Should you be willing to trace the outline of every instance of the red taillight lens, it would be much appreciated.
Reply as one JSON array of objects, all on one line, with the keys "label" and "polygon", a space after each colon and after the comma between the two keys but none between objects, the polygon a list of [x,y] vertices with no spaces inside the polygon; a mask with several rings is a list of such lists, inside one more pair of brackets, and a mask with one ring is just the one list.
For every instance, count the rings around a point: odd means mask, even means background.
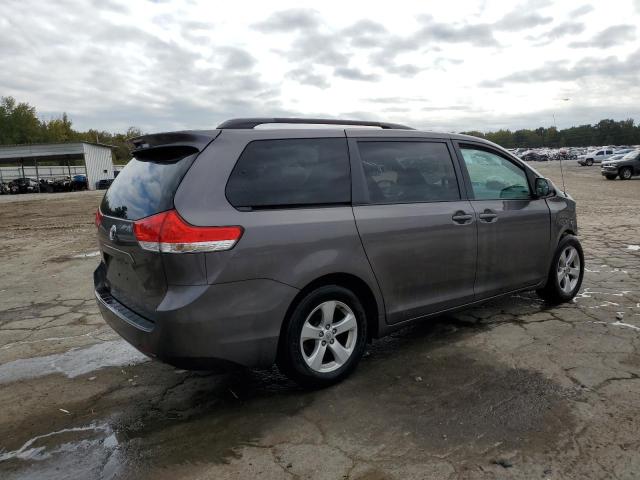
[{"label": "red taillight lens", "polygon": [[98,229],[99,228],[101,224],[103,219],[103,215],[101,213],[99,208],[96,212],[95,217],[95,225]]},{"label": "red taillight lens", "polygon": [[163,224],[168,212],[164,212],[150,216],[134,222],[133,227],[134,234],[140,245],[143,249],[153,251],[160,251],[160,236]]},{"label": "red taillight lens", "polygon": [[243,231],[241,227],[234,226],[230,227],[203,227],[191,225],[184,221],[175,210],[170,210],[136,221],[133,226],[134,233],[141,247],[146,250],[169,253],[186,253],[222,251],[232,249],[242,235]]}]

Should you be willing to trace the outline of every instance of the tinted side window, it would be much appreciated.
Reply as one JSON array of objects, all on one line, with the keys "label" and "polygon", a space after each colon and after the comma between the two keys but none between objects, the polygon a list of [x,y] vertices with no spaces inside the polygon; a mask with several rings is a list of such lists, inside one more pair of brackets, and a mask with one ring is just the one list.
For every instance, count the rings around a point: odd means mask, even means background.
[{"label": "tinted side window", "polygon": [[530,198],[530,192],[525,171],[521,167],[502,157],[484,150],[462,147],[461,151],[469,174],[475,199],[519,199]]},{"label": "tinted side window", "polygon": [[400,141],[391,142],[379,141],[360,141],[358,145],[369,194],[370,203],[403,203],[449,201],[461,199],[454,168],[447,146],[443,143]]},{"label": "tinted side window", "polygon": [[234,207],[268,208],[350,203],[351,199],[350,171],[346,139],[305,139],[259,140],[249,143],[241,155],[230,176],[226,189],[226,194],[229,201]]}]

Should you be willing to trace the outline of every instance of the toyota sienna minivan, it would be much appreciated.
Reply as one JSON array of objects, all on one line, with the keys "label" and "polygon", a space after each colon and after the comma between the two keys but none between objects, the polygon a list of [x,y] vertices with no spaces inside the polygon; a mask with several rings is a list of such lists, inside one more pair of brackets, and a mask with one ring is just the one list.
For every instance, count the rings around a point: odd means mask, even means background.
[{"label": "toyota sienna minivan", "polygon": [[352,372],[363,355],[367,342],[413,322],[515,292],[535,289],[549,303],[567,302],[577,294],[583,277],[584,257],[577,235],[575,202],[525,163],[493,143],[472,136],[417,131],[397,124],[341,120],[264,118],[228,120],[213,130],[152,134],[133,139],[133,157],[107,191],[95,216],[102,261],[94,273],[95,293],[102,314],[111,327],[143,353],[179,367],[207,369],[222,366],[266,367],[276,362],[279,368],[301,385],[318,387],[335,383]]}]

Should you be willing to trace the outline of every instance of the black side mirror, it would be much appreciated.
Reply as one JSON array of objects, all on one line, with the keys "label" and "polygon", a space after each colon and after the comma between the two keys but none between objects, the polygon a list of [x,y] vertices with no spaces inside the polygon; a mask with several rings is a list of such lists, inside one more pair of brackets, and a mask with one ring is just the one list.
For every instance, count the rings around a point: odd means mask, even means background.
[{"label": "black side mirror", "polygon": [[549,197],[552,193],[552,188],[550,183],[548,179],[539,177],[535,179],[535,191],[536,197],[540,198],[544,198]]}]

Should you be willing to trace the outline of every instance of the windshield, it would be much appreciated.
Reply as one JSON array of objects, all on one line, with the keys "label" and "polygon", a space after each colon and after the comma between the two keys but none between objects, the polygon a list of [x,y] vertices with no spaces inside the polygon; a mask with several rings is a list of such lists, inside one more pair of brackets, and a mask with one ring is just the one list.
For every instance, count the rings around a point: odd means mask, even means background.
[{"label": "windshield", "polygon": [[637,156],[640,154],[640,150],[636,150],[628,153],[621,159],[626,160],[632,160]]}]

